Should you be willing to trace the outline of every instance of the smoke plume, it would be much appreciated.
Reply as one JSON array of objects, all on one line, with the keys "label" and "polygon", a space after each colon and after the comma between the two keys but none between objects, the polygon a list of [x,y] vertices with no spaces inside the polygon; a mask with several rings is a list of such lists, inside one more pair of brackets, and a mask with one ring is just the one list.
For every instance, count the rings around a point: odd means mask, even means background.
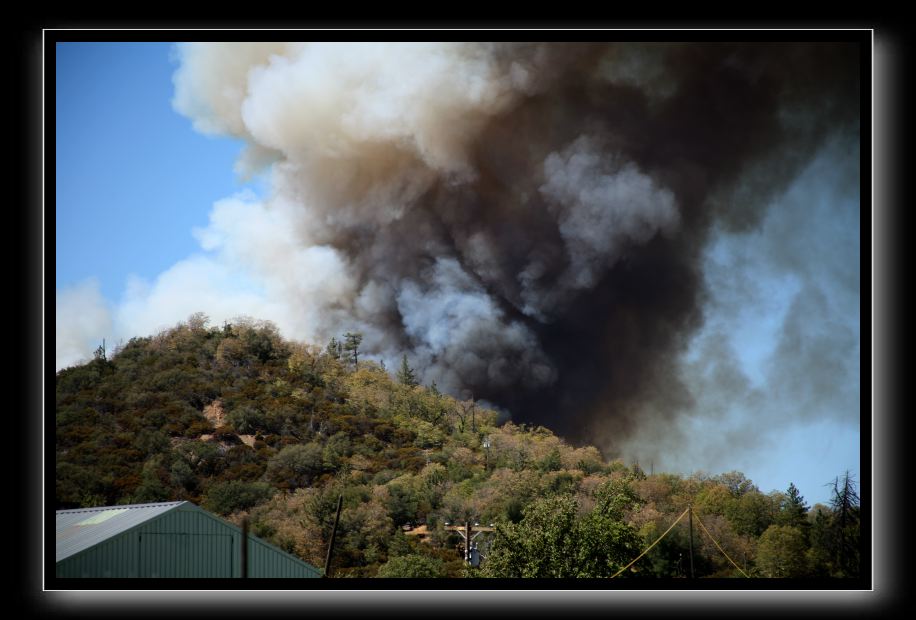
[{"label": "smoke plume", "polygon": [[[212,43],[180,45],[174,104],[200,131],[241,137],[249,145],[237,164],[240,174],[269,174],[270,195],[226,200],[214,207],[208,228],[197,232],[202,245],[228,264],[242,266],[278,304],[271,316],[289,336],[320,343],[346,331],[361,331],[366,353],[394,365],[405,352],[421,378],[457,395],[485,399],[509,410],[516,420],[546,425],[572,441],[591,441],[614,454],[670,424],[731,387],[753,402],[751,381],[730,360],[732,344],[710,332],[718,296],[708,253],[719,238],[753,235],[819,153],[842,136],[850,136],[858,158],[859,72],[857,45],[821,44]],[[806,338],[806,321],[831,303],[805,276],[784,322],[775,328],[773,357],[794,362],[771,370],[794,395],[829,392],[834,382],[809,373],[808,360],[835,360],[849,352],[850,337],[824,330],[823,337]],[[758,251],[805,265],[811,248],[790,228]],[[739,270],[728,286],[741,289]],[[858,294],[858,246],[853,283]]]}]

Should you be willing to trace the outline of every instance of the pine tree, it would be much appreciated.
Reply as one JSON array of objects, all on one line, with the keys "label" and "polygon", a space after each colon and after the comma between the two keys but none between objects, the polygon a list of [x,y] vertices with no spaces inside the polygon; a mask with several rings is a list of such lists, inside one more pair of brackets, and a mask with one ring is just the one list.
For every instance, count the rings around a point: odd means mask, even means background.
[{"label": "pine tree", "polygon": [[807,514],[809,509],[803,497],[794,483],[790,483],[780,507],[780,512],[777,520],[782,525],[794,526],[806,531],[808,524]]},{"label": "pine tree", "polygon": [[363,337],[361,333],[357,332],[348,332],[344,334],[345,339],[345,343],[342,348],[349,353],[349,360],[354,364],[354,367],[358,369],[358,356],[359,352],[358,349]]},{"label": "pine tree", "polygon": [[397,380],[402,384],[411,387],[416,387],[419,383],[415,376],[413,369],[409,366],[406,354],[404,354],[402,358],[402,363],[396,375]]},{"label": "pine tree", "polygon": [[106,352],[104,343],[104,339],[103,342],[94,352],[94,359],[99,360],[106,360]]},{"label": "pine tree", "polygon": [[337,341],[335,337],[332,337],[327,346],[326,351],[327,355],[336,359],[340,359],[341,355],[341,343]]},{"label": "pine tree", "polygon": [[838,477],[833,483],[833,497],[831,501],[833,516],[831,526],[833,541],[833,553],[834,567],[842,577],[857,577],[859,573],[859,559],[860,499],[856,491],[855,482],[847,470],[842,481]]}]

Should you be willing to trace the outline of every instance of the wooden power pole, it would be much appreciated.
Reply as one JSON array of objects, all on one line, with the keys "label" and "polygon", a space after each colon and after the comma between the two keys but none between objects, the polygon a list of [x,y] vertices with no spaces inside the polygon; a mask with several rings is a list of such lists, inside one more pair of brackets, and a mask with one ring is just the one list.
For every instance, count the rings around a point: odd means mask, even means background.
[{"label": "wooden power pole", "polygon": [[693,578],[695,577],[694,572],[693,549],[693,536],[692,513],[692,504],[688,508],[689,536],[689,548],[690,570],[690,577]]},{"label": "wooden power pole", "polygon": [[477,524],[472,524],[468,521],[463,525],[451,525],[447,523],[444,528],[445,530],[458,532],[464,540],[464,557],[466,562],[471,562],[471,543],[481,532],[491,532],[495,531],[495,527],[489,526],[481,526]]},{"label": "wooden power pole", "polygon": [[241,546],[240,550],[241,554],[240,560],[241,568],[240,573],[242,578],[248,578],[248,546],[249,524],[249,520],[247,516],[242,519],[241,528]]},{"label": "wooden power pole", "polygon": [[333,548],[342,505],[343,496],[341,494],[338,499],[335,519],[329,543],[324,570],[324,577],[328,577],[329,575]]}]

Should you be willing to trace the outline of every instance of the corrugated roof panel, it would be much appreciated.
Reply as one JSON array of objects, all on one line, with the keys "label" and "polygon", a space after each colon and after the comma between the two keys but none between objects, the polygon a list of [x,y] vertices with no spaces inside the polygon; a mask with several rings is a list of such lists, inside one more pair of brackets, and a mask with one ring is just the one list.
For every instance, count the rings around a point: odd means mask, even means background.
[{"label": "corrugated roof panel", "polygon": [[185,501],[86,508],[56,511],[56,561],[58,562],[149,520],[159,516],[185,503]]}]

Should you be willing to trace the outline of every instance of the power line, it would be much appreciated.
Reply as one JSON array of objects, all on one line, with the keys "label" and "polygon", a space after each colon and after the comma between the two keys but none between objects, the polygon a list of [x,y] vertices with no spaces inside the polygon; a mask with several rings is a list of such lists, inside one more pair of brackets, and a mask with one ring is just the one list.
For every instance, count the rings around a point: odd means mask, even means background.
[{"label": "power line", "polygon": [[693,552],[693,518],[692,505],[688,505],[688,510],[689,534],[689,548],[690,570],[690,577],[693,578],[695,577],[694,569]]},{"label": "power line", "polygon": [[678,522],[689,512],[689,507],[681,514],[661,536],[632,561],[617,572],[610,578],[614,578],[618,576],[640,559],[669,533]]},{"label": "power line", "polygon": [[[694,577],[693,564],[693,541],[692,526],[693,514],[692,507],[688,506],[688,508],[671,524],[667,530],[638,556],[611,577],[614,578],[618,576],[640,559],[666,536],[685,515],[689,515],[690,523],[690,557],[691,577]],[[726,553],[697,516],[697,521],[702,529],[719,550],[744,577],[750,578],[748,574],[738,566],[736,562]]]},{"label": "power line", "polygon": [[714,539],[700,519],[697,516],[697,521],[700,525],[703,530],[712,541],[721,553],[734,565],[736,569],[744,575],[744,577],[749,578],[746,572],[739,567],[722,548],[716,540]]}]

